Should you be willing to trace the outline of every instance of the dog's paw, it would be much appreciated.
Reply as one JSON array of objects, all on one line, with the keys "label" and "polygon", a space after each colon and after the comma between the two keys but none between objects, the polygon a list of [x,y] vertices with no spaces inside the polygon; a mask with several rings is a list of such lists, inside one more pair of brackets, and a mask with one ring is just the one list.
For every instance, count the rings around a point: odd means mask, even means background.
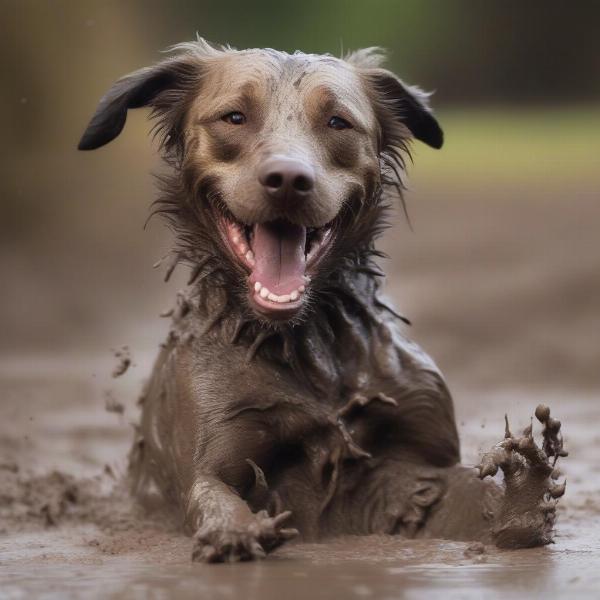
[{"label": "dog's paw", "polygon": [[197,562],[213,563],[220,562],[233,562],[255,560],[265,558],[266,554],[274,550],[282,544],[298,535],[297,529],[283,527],[284,522],[292,515],[290,511],[283,512],[275,517],[269,517],[265,510],[254,514],[251,521],[237,527],[223,527],[207,525],[200,528],[194,536],[194,545],[192,553],[192,561]]},{"label": "dog's paw", "polygon": [[550,416],[550,409],[540,404],[535,411],[536,418],[544,425],[542,448],[538,446],[533,436],[532,425],[526,427],[521,436],[514,436],[511,432],[506,418],[505,439],[483,456],[479,467],[479,475],[482,479],[496,474],[499,468],[504,475],[504,495],[494,517],[493,538],[498,547],[529,547],[551,543],[557,501],[565,492],[566,482],[559,484],[555,481],[558,476],[555,466],[559,457],[567,456],[560,431],[562,423]]}]

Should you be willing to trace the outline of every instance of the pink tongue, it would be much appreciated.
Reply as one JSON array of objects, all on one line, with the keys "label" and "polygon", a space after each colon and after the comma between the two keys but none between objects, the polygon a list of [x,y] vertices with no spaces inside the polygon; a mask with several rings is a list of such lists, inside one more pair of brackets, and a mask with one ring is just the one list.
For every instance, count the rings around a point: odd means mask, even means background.
[{"label": "pink tongue", "polygon": [[289,223],[277,222],[256,224],[253,231],[252,248],[256,262],[250,278],[252,284],[258,281],[271,292],[279,295],[288,294],[304,284],[305,260],[306,228]]}]

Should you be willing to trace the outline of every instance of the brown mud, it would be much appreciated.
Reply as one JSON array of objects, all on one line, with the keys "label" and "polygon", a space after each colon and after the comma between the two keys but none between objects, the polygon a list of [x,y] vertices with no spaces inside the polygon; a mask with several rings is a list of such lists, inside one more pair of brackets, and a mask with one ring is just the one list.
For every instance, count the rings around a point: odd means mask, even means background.
[{"label": "brown mud", "polygon": [[[320,544],[290,544],[260,563],[215,566],[190,563],[190,539],[181,534],[173,518],[156,499],[148,498],[143,507],[132,502],[121,483],[136,409],[125,388],[125,415],[107,414],[98,395],[96,378],[77,376],[101,361],[63,365],[61,378],[59,364],[33,378],[25,368],[22,377],[3,369],[0,439],[3,460],[0,469],[0,574],[3,598],[125,597],[232,598],[244,596],[252,598],[299,597],[440,597],[454,594],[458,597],[480,597],[502,593],[507,598],[537,595],[557,598],[568,592],[592,596],[600,581],[596,566],[600,551],[599,496],[600,437],[594,424],[600,416],[600,408],[586,395],[566,401],[545,393],[545,401],[559,408],[571,457],[563,462],[562,471],[569,481],[568,492],[559,504],[556,543],[543,548],[505,552],[490,546],[434,540],[406,540],[390,536],[347,537]],[[503,411],[506,407],[514,424],[527,425],[534,398],[514,392],[501,395],[462,395],[456,405],[465,463],[475,464],[480,454],[503,435]]]}]

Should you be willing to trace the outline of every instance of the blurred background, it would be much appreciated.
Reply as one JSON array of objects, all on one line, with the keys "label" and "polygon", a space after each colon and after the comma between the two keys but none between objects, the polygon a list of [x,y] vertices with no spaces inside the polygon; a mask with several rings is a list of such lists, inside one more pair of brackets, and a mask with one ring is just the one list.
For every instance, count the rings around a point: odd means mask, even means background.
[{"label": "blurred background", "polygon": [[[161,59],[161,50],[199,34],[211,41],[241,47],[268,46],[290,51],[328,52],[337,55],[349,49],[375,45],[389,49],[389,66],[407,81],[435,91],[432,103],[446,132],[446,144],[440,152],[416,145],[407,199],[413,232],[399,212],[381,245],[389,253],[387,291],[414,324],[410,333],[436,359],[455,390],[499,390],[539,388],[598,391],[600,382],[600,47],[598,2],[532,1],[475,2],[464,0],[275,1],[151,0],[0,0],[0,114],[3,143],[0,236],[0,357],[3,394],[23,388],[24,381],[42,381],[41,390],[68,371],[93,376],[110,357],[109,348],[129,344],[137,363],[136,379],[144,379],[167,324],[157,314],[170,304],[186,273],[166,285],[152,264],[170,248],[171,235],[158,219],[143,228],[154,194],[152,171],[160,167],[145,110],[131,112],[123,135],[95,153],[77,153],[76,145],[99,99],[117,77]],[[77,393],[92,393],[85,385]]]},{"label": "blurred background", "polygon": [[[476,567],[455,548],[452,553],[464,568],[443,568],[447,555],[415,549],[428,599],[442,596],[455,582],[464,597],[498,596],[499,585],[515,583],[518,598],[545,584],[546,598],[597,589],[598,517],[600,510],[600,91],[600,2],[596,0],[319,0],[0,0],[0,129],[2,136],[0,242],[0,543],[8,596],[31,597],[22,586],[33,585],[51,595],[61,580],[107,597],[113,587],[128,596],[146,576],[153,587],[186,584],[197,596],[200,580],[187,568],[189,541],[168,537],[158,543],[146,524],[119,537],[90,532],[87,521],[78,530],[44,527],[31,506],[32,486],[25,473],[57,469],[72,476],[123,473],[137,411],[135,402],[169,324],[157,315],[170,305],[188,275],[180,268],[169,283],[163,283],[164,269],[151,267],[171,246],[172,236],[158,219],[143,228],[156,192],[151,172],[161,168],[145,110],[131,111],[123,135],[94,153],[77,152],[76,145],[101,96],[119,76],[162,59],[164,49],[199,34],[216,43],[333,53],[374,45],[389,49],[389,66],[405,80],[435,92],[432,102],[447,137],[441,152],[416,144],[407,199],[412,231],[399,210],[381,245],[389,253],[387,292],[414,324],[407,332],[436,359],[453,389],[464,463],[472,463],[503,435],[505,411],[514,427],[527,424],[537,402],[544,401],[563,422],[570,458],[564,462],[568,483],[555,550],[522,552]],[[407,590],[401,565],[410,554],[383,552],[384,568],[373,572],[372,589]],[[238,571],[246,593],[296,578],[297,562],[285,560],[268,564],[290,569],[289,577],[279,570]],[[122,377],[113,379],[114,350],[128,344],[134,363]],[[362,581],[364,571],[342,558],[339,581]],[[314,597],[331,586],[320,571],[308,571]],[[217,591],[226,597],[236,576],[219,570]],[[352,556],[379,556],[379,545],[357,552],[352,541]],[[169,560],[180,561],[185,570],[171,570]],[[27,520],[34,534],[19,534]],[[147,571],[130,571],[132,564],[147,565]],[[534,564],[522,572],[506,566]],[[39,502],[52,497],[44,487]],[[109,507],[121,515],[118,501]]]}]

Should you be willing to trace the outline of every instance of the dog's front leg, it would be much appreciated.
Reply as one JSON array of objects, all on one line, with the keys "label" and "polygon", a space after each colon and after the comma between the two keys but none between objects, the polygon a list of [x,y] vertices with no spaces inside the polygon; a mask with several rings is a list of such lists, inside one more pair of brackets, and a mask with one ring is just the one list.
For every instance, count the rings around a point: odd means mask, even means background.
[{"label": "dog's front leg", "polygon": [[266,554],[298,534],[296,529],[282,527],[291,514],[288,510],[272,518],[264,510],[253,514],[246,502],[233,490],[223,482],[213,477],[199,475],[190,489],[186,514],[186,526],[194,532],[194,546],[191,559],[200,562],[231,562],[264,558]]},{"label": "dog's front leg", "polygon": [[[507,419],[504,439],[483,456],[477,471],[459,466],[451,468],[447,475],[448,488],[443,500],[431,516],[424,533],[426,537],[441,537],[466,540],[477,540],[504,548],[517,548],[537,546],[552,543],[557,499],[565,493],[565,483],[560,484],[555,481],[559,474],[555,468],[558,457],[568,456],[563,447],[560,421],[550,417],[550,410],[541,404],[536,410],[536,416],[543,425],[543,445],[539,448],[534,439],[531,425],[525,428],[522,435],[513,435],[509,428]],[[504,481],[500,484],[486,478],[495,474],[500,470]]]}]

